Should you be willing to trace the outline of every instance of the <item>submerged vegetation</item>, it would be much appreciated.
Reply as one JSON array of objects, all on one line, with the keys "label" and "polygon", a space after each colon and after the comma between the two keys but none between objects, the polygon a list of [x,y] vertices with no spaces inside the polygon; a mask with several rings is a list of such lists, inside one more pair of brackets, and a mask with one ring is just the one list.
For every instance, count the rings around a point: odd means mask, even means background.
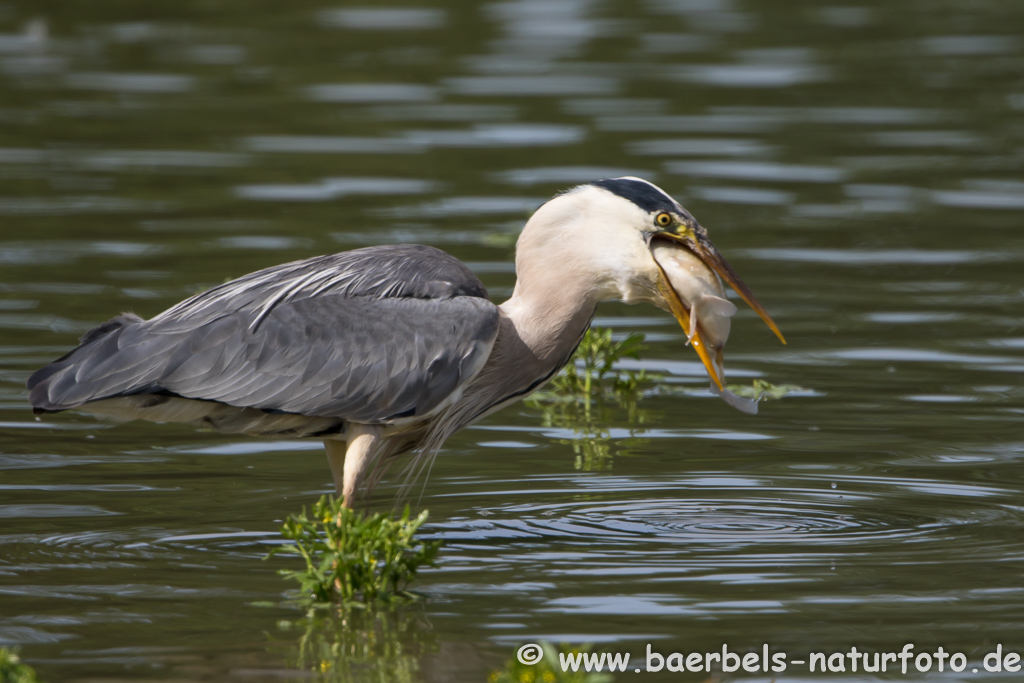
[{"label": "submerged vegetation", "polygon": [[22,662],[16,650],[0,647],[0,683],[41,683],[33,668]]},{"label": "submerged vegetation", "polygon": [[414,537],[428,517],[426,509],[413,518],[407,505],[397,520],[384,513],[369,514],[344,507],[343,500],[324,495],[309,509],[286,518],[280,533],[291,543],[274,549],[267,557],[279,554],[298,555],[305,565],[300,569],[281,569],[278,573],[299,583],[302,595],[298,605],[306,612],[301,619],[278,621],[279,630],[302,633],[296,646],[291,644],[290,664],[311,674],[313,679],[322,683],[345,683],[369,680],[408,683],[419,680],[419,659],[437,640],[430,628],[422,626],[421,619],[401,608],[418,597],[407,588],[422,566],[433,566],[442,541],[420,541]]},{"label": "submerged vegetation", "polygon": [[[576,456],[575,468],[585,471],[610,470],[612,462],[612,441],[608,425],[624,422],[631,437],[640,434],[653,415],[650,411],[640,408],[640,401],[647,395],[684,395],[690,393],[689,389],[679,390],[669,385],[653,386],[662,376],[645,371],[624,370],[617,365],[625,358],[640,359],[642,351],[646,348],[644,334],[631,334],[619,341],[613,341],[611,329],[591,328],[583,338],[571,362],[546,387],[526,401],[527,405],[542,410],[542,426],[573,430],[573,438],[560,440],[571,446]],[[757,401],[774,400],[808,390],[794,385],[775,385],[763,379],[755,379],[751,385],[728,385],[728,389],[739,396]]]},{"label": "submerged vegetation", "polygon": [[442,541],[414,541],[414,536],[429,515],[426,509],[413,519],[407,505],[400,519],[393,519],[383,513],[370,515],[347,508],[332,496],[322,496],[307,513],[305,506],[300,514],[288,516],[280,532],[292,543],[272,550],[268,557],[278,554],[299,555],[306,566],[299,570],[281,569],[280,575],[299,581],[303,595],[314,602],[356,606],[413,599],[416,595],[407,590],[407,586],[421,567],[433,565]]},{"label": "submerged vegetation", "polygon": [[794,393],[807,391],[805,388],[794,385],[775,385],[763,379],[755,379],[751,386],[739,385],[728,385],[728,389],[739,396],[757,401],[777,400]]},{"label": "submerged vegetation", "polygon": [[367,610],[341,606],[331,610],[309,609],[302,619],[278,622],[278,630],[287,633],[301,632],[297,645],[293,640],[287,644],[292,653],[287,657],[289,665],[312,674],[311,678],[319,683],[346,683],[358,681],[378,681],[390,683],[412,683],[421,679],[420,660],[423,655],[437,649],[437,634],[421,614],[404,610]]},{"label": "submerged vegetation", "polygon": [[614,366],[623,358],[639,359],[641,351],[646,348],[644,334],[631,334],[619,342],[612,340],[612,330],[607,328],[591,328],[586,333],[576,351],[572,362],[567,365],[563,371],[551,381],[548,391],[564,397],[581,397],[586,404],[595,397],[629,395],[633,394],[642,382],[649,378],[645,371],[636,372],[619,370]]},{"label": "submerged vegetation", "polygon": [[576,457],[575,468],[586,471],[608,470],[611,466],[612,442],[607,425],[615,423],[614,410],[625,410],[629,432],[633,433],[649,420],[649,414],[638,406],[646,387],[658,377],[643,371],[622,370],[616,366],[624,358],[638,359],[645,348],[643,334],[631,334],[620,341],[613,341],[611,329],[591,328],[584,336],[572,361],[550,383],[544,390],[535,394],[526,403],[541,410],[543,426],[571,429],[575,437],[562,441],[572,447]]}]

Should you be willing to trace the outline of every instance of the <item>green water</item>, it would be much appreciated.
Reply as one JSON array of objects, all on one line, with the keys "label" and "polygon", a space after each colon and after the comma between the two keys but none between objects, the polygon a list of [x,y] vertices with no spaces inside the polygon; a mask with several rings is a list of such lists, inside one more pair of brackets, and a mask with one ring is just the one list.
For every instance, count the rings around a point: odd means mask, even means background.
[{"label": "green water", "polygon": [[[961,651],[972,660],[964,673],[814,673],[795,663],[774,680],[1019,680],[1020,674],[971,673],[994,646],[1024,652],[1024,467],[1024,277],[1024,37],[1024,5],[1012,1],[756,2],[749,0],[518,0],[365,7],[308,2],[13,1],[0,6],[0,645],[15,645],[47,681],[302,681],[302,670],[331,661],[324,680],[483,681],[528,641],[585,642],[641,659],[645,652],[761,651],[763,643],[795,660],[815,651]],[[643,423],[616,407],[604,414],[597,448],[535,407],[516,405],[451,438],[421,493],[429,537],[447,540],[439,567],[420,576],[425,601],[378,618],[310,619],[282,602],[289,587],[273,572],[287,560],[262,561],[283,518],[332,488],[318,442],[264,442],[151,423],[113,426],[76,413],[33,419],[22,387],[31,371],[71,348],[78,334],[124,310],[148,317],[204,287],[274,263],[376,243],[419,242],[440,246],[471,264],[498,301],[512,291],[512,238],[533,207],[573,183],[629,172],[653,180],[687,204],[790,340],[784,348],[747,308],[738,313],[726,355],[732,382],[760,379],[805,388],[746,417],[707,394],[705,373],[674,320],[653,308],[604,305],[596,324],[650,339],[644,360],[625,364],[665,375],[640,405]],[[620,674],[619,680],[705,681],[707,673]],[[390,506],[398,481],[388,481],[374,495],[376,509]],[[740,672],[723,679],[769,682],[774,674]]]}]

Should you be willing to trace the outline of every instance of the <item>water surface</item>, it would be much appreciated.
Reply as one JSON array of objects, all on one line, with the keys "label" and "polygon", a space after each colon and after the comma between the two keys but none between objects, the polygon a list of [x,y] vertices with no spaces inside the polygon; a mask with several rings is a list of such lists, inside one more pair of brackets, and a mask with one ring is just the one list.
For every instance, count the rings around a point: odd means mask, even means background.
[{"label": "water surface", "polygon": [[[15,0],[0,6],[0,643],[17,646],[47,681],[293,680],[319,658],[301,643],[364,652],[353,680],[481,681],[527,641],[593,642],[611,651],[759,650],[763,643],[789,653],[946,648],[979,659],[997,644],[1024,650],[1023,432],[1024,92],[1024,7],[1011,3],[823,2],[726,0],[514,0],[366,6],[304,1],[283,4]],[[680,328],[659,310],[608,304],[597,324],[648,335],[650,347],[640,365],[665,376],[642,402],[643,425],[612,409],[598,447],[581,448],[580,430],[547,423],[537,407],[514,405],[451,439],[422,491],[431,535],[448,541],[439,566],[420,577],[426,600],[370,625],[311,622],[281,602],[288,587],[273,572],[286,561],[263,562],[281,519],[330,489],[330,474],[317,442],[262,442],[169,425],[112,425],[75,413],[32,419],[22,385],[31,371],[67,350],[81,333],[123,310],[151,316],[203,287],[276,263],[370,244],[418,242],[440,246],[471,264],[498,301],[511,292],[513,238],[529,213],[552,194],[576,183],[619,174],[642,174],[684,201],[772,314],[790,341],[783,348],[750,310],[740,310],[729,345],[728,368],[733,382],[762,378],[805,388],[749,418],[714,399]],[[374,504],[384,510],[396,496],[395,481],[378,489]],[[917,677],[949,681],[1000,678],[967,672]],[[707,675],[660,673],[644,679],[704,681]],[[786,678],[834,681],[795,666]],[[763,674],[731,674],[726,680],[770,680]],[[844,680],[880,681],[876,674],[847,673]]]}]

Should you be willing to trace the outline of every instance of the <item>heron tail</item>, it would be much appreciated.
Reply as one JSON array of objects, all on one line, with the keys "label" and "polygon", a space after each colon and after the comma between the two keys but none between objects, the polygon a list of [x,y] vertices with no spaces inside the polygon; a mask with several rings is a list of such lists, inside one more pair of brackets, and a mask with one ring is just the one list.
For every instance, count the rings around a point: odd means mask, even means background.
[{"label": "heron tail", "polygon": [[142,318],[132,313],[124,313],[84,333],[79,341],[79,345],[63,356],[33,373],[26,382],[29,393],[29,400],[36,415],[60,411],[77,406],[95,397],[81,379],[89,375],[90,370],[119,350],[118,339],[126,329],[143,322]]}]

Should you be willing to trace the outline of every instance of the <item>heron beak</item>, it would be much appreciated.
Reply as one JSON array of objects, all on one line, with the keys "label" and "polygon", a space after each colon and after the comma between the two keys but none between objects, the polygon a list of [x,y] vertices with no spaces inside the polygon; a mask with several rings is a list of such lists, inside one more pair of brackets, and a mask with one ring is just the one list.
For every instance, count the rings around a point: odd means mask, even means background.
[{"label": "heron beak", "polygon": [[658,234],[681,244],[699,258],[720,277],[754,310],[779,339],[784,344],[788,343],[774,321],[746,285],[716,248],[700,227],[696,230],[680,228],[681,234],[670,232],[663,232]]},{"label": "heron beak", "polygon": [[[690,312],[670,284],[668,278],[659,264],[658,266],[661,276],[660,285],[662,298],[667,304],[671,312],[685,332],[690,331]],[[720,391],[724,391],[723,379],[720,374],[715,363],[709,353],[709,348],[702,337],[698,326],[691,343],[705,367],[708,374]]]}]

